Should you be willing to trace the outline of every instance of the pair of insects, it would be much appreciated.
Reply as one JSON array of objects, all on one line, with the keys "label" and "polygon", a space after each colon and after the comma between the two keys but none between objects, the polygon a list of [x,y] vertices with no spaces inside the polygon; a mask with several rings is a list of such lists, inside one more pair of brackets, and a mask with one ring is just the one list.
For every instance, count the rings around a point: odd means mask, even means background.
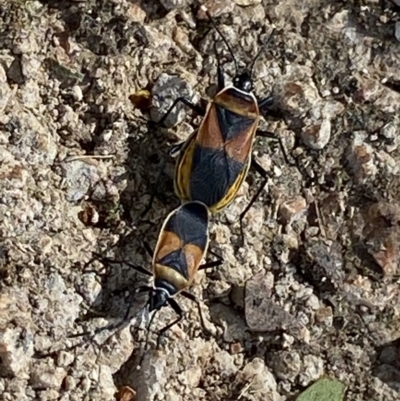
[{"label": "pair of insects", "polygon": [[[260,52],[256,56],[248,69],[240,73],[232,48],[220,31],[207,9],[202,5],[203,10],[226,45],[234,60],[236,72],[232,85],[226,87],[223,70],[217,53],[218,92],[205,110],[182,97],[176,99],[159,123],[162,124],[178,103],[182,103],[204,117],[199,129],[182,144],[174,148],[179,152],[174,181],[175,191],[183,204],[168,215],[161,229],[153,256],[151,272],[140,266],[130,265],[140,273],[153,276],[153,286],[142,286],[136,291],[149,293],[148,304],[150,312],[159,310],[163,306],[170,305],[177,314],[178,318],[158,332],[158,338],[180,320],[183,316],[182,310],[174,298],[178,293],[197,303],[203,329],[204,325],[199,303],[196,298],[186,291],[199,269],[221,265],[221,259],[201,265],[202,260],[207,252],[209,237],[208,232],[209,216],[222,210],[231,203],[252,166],[263,176],[264,181],[240,217],[241,221],[267,182],[266,172],[251,156],[255,136],[271,137],[271,133],[257,130],[261,114],[272,105],[272,96],[260,100],[252,93],[253,87],[251,75],[254,64]],[[149,210],[154,196],[154,192],[148,205],[141,217]]]}]

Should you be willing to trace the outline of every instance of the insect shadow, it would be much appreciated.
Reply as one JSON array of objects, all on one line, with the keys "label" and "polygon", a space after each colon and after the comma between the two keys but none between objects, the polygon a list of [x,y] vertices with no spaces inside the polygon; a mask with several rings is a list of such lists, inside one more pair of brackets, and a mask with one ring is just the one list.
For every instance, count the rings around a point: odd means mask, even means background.
[{"label": "insect shadow", "polygon": [[373,364],[372,374],[379,379],[385,383],[394,390],[400,393],[400,364],[397,356],[400,352],[400,338],[398,338],[393,341],[379,346],[375,348],[376,353],[371,361]]},{"label": "insect shadow", "polygon": [[[125,189],[121,193],[120,200],[124,210],[124,219],[134,225],[141,225],[143,221],[147,222],[152,221],[154,216],[146,214],[146,221],[142,217],[147,202],[155,203],[156,214],[166,214],[168,210],[178,207],[180,202],[176,197],[173,190],[173,179],[167,173],[167,169],[173,161],[168,152],[171,146],[164,132],[151,120],[144,122],[144,130],[138,134],[134,134],[128,138],[128,154],[126,162],[126,166],[128,171],[128,182]],[[132,128],[137,132],[139,131],[138,126]]]}]

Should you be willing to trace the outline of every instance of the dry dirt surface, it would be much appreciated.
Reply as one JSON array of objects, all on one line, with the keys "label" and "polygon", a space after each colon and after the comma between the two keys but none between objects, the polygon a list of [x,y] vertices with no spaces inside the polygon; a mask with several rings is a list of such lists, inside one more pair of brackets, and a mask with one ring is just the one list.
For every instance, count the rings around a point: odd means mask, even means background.
[{"label": "dry dirt surface", "polygon": [[[244,244],[241,240],[238,218],[262,180],[252,169],[235,202],[211,220],[211,249],[223,257],[222,267],[198,273],[190,291],[199,298],[210,336],[202,330],[196,305],[179,297],[186,318],[170,330],[156,350],[156,331],[176,318],[169,306],[158,313],[149,334],[148,350],[144,345],[147,332],[146,294],[134,297],[134,289],[147,281],[125,263],[87,263],[95,253],[150,268],[151,261],[144,244],[154,247],[163,219],[180,204],[173,191],[174,160],[168,156],[172,145],[187,138],[202,120],[182,106],[168,120],[169,129],[155,123],[175,98],[183,94],[197,103],[211,98],[216,90],[216,60],[212,43],[217,42],[228,81],[235,75],[231,56],[196,2],[188,0],[129,0],[46,1],[2,0],[0,10],[0,397],[4,401],[50,400],[289,401],[324,374],[340,380],[347,386],[346,401],[400,401],[400,175],[400,2],[385,0],[205,0],[219,27],[233,47],[240,67],[247,66],[275,27],[274,34],[253,68],[255,91],[260,98],[273,93],[274,107],[261,122],[261,128],[273,132],[282,141],[289,164],[275,140],[257,139],[252,156],[267,170],[270,181],[244,219]],[[167,162],[152,209],[144,222],[137,223],[157,179],[163,160]],[[120,331],[104,330],[91,337],[92,330],[123,320],[127,310],[131,313]]]}]

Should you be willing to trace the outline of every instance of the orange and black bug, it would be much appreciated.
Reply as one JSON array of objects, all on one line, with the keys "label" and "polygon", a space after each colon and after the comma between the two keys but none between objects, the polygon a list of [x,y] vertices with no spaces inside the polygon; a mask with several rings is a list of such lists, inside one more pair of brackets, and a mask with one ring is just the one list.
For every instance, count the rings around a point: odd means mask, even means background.
[{"label": "orange and black bug", "polygon": [[[197,271],[202,269],[214,267],[221,265],[222,261],[220,257],[213,253],[219,259],[200,265],[207,252],[209,241],[208,227],[209,219],[209,212],[206,206],[199,202],[189,202],[177,208],[168,215],[162,226],[154,252],[152,257],[152,272],[141,266],[123,262],[140,273],[153,277],[152,286],[147,285],[137,288],[136,292],[148,292],[149,296],[147,304],[149,312],[156,312],[164,306],[170,305],[179,317],[158,332],[157,346],[162,335],[183,318],[183,311],[174,298],[179,294],[196,303],[199,312],[202,328],[206,331],[204,322],[199,302],[194,295],[186,291],[191,284]],[[106,329],[113,330],[121,327],[127,320],[133,302],[133,298],[124,319],[116,324],[97,329],[94,334]],[[115,259],[101,258],[102,261],[109,263],[118,263]],[[154,313],[149,324],[149,328],[155,315]]]},{"label": "orange and black bug", "polygon": [[[212,214],[220,211],[230,204],[235,197],[251,166],[263,177],[263,182],[240,217],[241,224],[245,215],[257,198],[267,183],[268,179],[267,172],[251,157],[254,140],[256,136],[268,137],[277,140],[282,150],[283,146],[277,137],[273,133],[258,130],[259,121],[262,113],[268,110],[273,102],[272,95],[260,100],[253,93],[252,73],[255,62],[260,54],[262,49],[256,55],[248,68],[240,72],[232,48],[217,26],[206,8],[201,6],[216,30],[226,45],[235,63],[236,73],[232,85],[226,87],[222,67],[217,53],[218,92],[208,105],[205,110],[183,97],[177,98],[159,122],[162,125],[168,116],[178,103],[182,103],[204,117],[198,130],[191,135],[185,142],[174,147],[173,152],[178,154],[174,183],[176,193],[182,202],[191,201],[200,201],[208,207]],[[285,152],[283,151],[284,157],[288,163]],[[149,206],[142,215],[148,211]]]},{"label": "orange and black bug", "polygon": [[202,327],[205,328],[199,302],[192,294],[186,291],[191,284],[197,271],[203,269],[221,265],[221,260],[200,264],[207,252],[209,242],[208,225],[209,219],[207,206],[199,202],[188,202],[169,214],[163,225],[154,251],[152,264],[154,281],[152,286],[142,286],[140,290],[149,292],[148,306],[150,312],[159,310],[163,306],[170,305],[178,316],[176,320],[166,326],[158,332],[158,338],[182,319],[184,313],[174,298],[176,295],[180,294],[196,303],[198,308]]}]

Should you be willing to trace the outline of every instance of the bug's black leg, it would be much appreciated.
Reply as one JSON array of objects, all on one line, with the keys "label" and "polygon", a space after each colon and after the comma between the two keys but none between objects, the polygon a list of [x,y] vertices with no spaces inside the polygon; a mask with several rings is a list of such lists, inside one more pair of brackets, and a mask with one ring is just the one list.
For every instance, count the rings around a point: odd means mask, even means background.
[{"label": "bug's black leg", "polygon": [[183,312],[181,308],[177,302],[172,298],[168,298],[168,302],[178,316],[178,318],[174,320],[174,321],[158,331],[157,336],[157,348],[159,348],[160,344],[161,338],[165,333],[167,331],[181,320],[182,320],[183,316]]},{"label": "bug's black leg", "polygon": [[90,266],[93,262],[97,260],[101,260],[102,256],[96,253],[94,253],[92,257],[89,261],[85,263],[83,269],[83,273],[84,273],[88,274],[93,273],[97,275],[101,275],[102,274],[95,270],[87,270],[88,266]]},{"label": "bug's black leg", "polygon": [[258,105],[260,110],[263,111],[268,110],[269,107],[273,105],[274,99],[272,95],[268,96],[268,97],[258,100]]},{"label": "bug's black leg", "polygon": [[265,138],[271,139],[277,141],[278,139],[278,138],[275,133],[274,133],[270,131],[257,130],[256,132],[256,136],[259,136]]},{"label": "bug's black leg", "polygon": [[[122,260],[112,259],[104,256],[95,252],[93,252],[93,256],[85,265],[85,267],[92,263],[94,260],[98,260],[102,262],[104,263],[102,264],[109,264],[113,263],[118,264],[125,264],[140,273],[151,276],[153,274],[141,266],[132,264],[132,263]],[[93,273],[91,272],[97,273],[94,271],[85,271],[85,273]]]},{"label": "bug's black leg", "polygon": [[199,270],[203,270],[209,268],[217,267],[221,265],[222,264],[222,260],[216,260],[218,261],[214,261],[208,262],[202,265],[197,269]]},{"label": "bug's black leg", "polygon": [[[93,331],[92,332],[88,331],[82,333],[69,335],[68,337],[71,338],[75,338],[85,336],[91,334],[91,341],[98,334],[103,331],[106,330],[110,331],[117,330],[128,320],[129,314],[134,302],[136,298],[133,296],[129,303],[128,307],[122,320],[112,324],[97,328]],[[135,294],[139,293],[148,292],[152,290],[152,287],[148,286],[141,286],[135,290]]]},{"label": "bug's black leg", "polygon": [[240,215],[239,220],[240,223],[241,241],[243,247],[244,241],[243,220],[245,216],[249,210],[255,202],[260,195],[267,183],[269,178],[266,170],[257,162],[253,159],[252,159],[251,163],[251,167],[252,167],[260,174],[263,179],[263,180],[259,187],[244,210]]},{"label": "bug's black leg", "polygon": [[148,276],[152,276],[152,273],[150,272],[146,269],[141,266],[135,265],[128,262],[122,262],[125,264],[129,267],[132,268],[138,272]]},{"label": "bug's black leg", "polygon": [[96,259],[104,263],[105,264],[113,264],[111,263],[118,264],[124,264],[142,274],[149,276],[153,274],[141,266],[132,264],[132,263],[123,260],[119,260],[108,258],[96,253],[92,254],[95,255],[91,260],[92,262],[95,258]]},{"label": "bug's black leg", "polygon": [[143,241],[144,246],[146,251],[151,258],[153,258],[153,254],[154,254],[152,249],[147,241]]},{"label": "bug's black leg", "polygon": [[221,256],[217,253],[211,250],[207,251],[218,259],[218,260],[223,261],[223,260],[222,256]]},{"label": "bug's black leg", "polygon": [[198,270],[201,270],[209,268],[217,267],[221,265],[223,261],[223,258],[219,255],[211,251],[208,251],[212,254],[218,259],[216,260],[207,262],[199,267]]},{"label": "bug's black leg", "polygon": [[257,130],[256,132],[256,136],[271,139],[277,142],[282,153],[285,161],[287,165],[293,167],[293,166],[297,166],[295,162],[290,162],[288,158],[287,153],[283,145],[281,138],[277,137],[273,132],[267,131]]},{"label": "bug's black leg", "polygon": [[216,44],[216,40],[214,40],[214,50],[217,62],[217,76],[218,92],[225,88],[225,81],[224,74],[222,66],[220,62],[219,56],[217,50]]},{"label": "bug's black leg", "polygon": [[178,156],[186,142],[187,141],[184,141],[172,146],[169,152],[169,154],[171,157],[175,157]]},{"label": "bug's black leg", "polygon": [[163,158],[157,177],[156,182],[152,190],[150,198],[148,203],[144,210],[142,211],[136,220],[133,224],[136,225],[140,222],[143,221],[143,217],[150,211],[157,192],[158,187],[161,181],[162,176],[164,173],[165,168],[166,164],[166,160],[164,159]]},{"label": "bug's black leg", "polygon": [[200,303],[196,297],[192,294],[186,291],[182,291],[181,294],[181,295],[195,303],[196,303],[198,311],[200,318],[202,329],[207,335],[210,335],[210,331],[206,328],[205,323],[201,309]]},{"label": "bug's black leg", "polygon": [[185,105],[201,116],[204,116],[205,112],[205,110],[200,106],[195,104],[189,100],[184,97],[180,97],[176,99],[175,100],[171,106],[166,112],[162,118],[158,121],[158,124],[163,125],[163,124],[169,115],[179,102],[183,103]]},{"label": "bug's black leg", "polygon": [[222,66],[221,67],[218,63],[217,71],[218,89],[219,92],[223,89],[225,88],[225,81],[224,74]]}]

